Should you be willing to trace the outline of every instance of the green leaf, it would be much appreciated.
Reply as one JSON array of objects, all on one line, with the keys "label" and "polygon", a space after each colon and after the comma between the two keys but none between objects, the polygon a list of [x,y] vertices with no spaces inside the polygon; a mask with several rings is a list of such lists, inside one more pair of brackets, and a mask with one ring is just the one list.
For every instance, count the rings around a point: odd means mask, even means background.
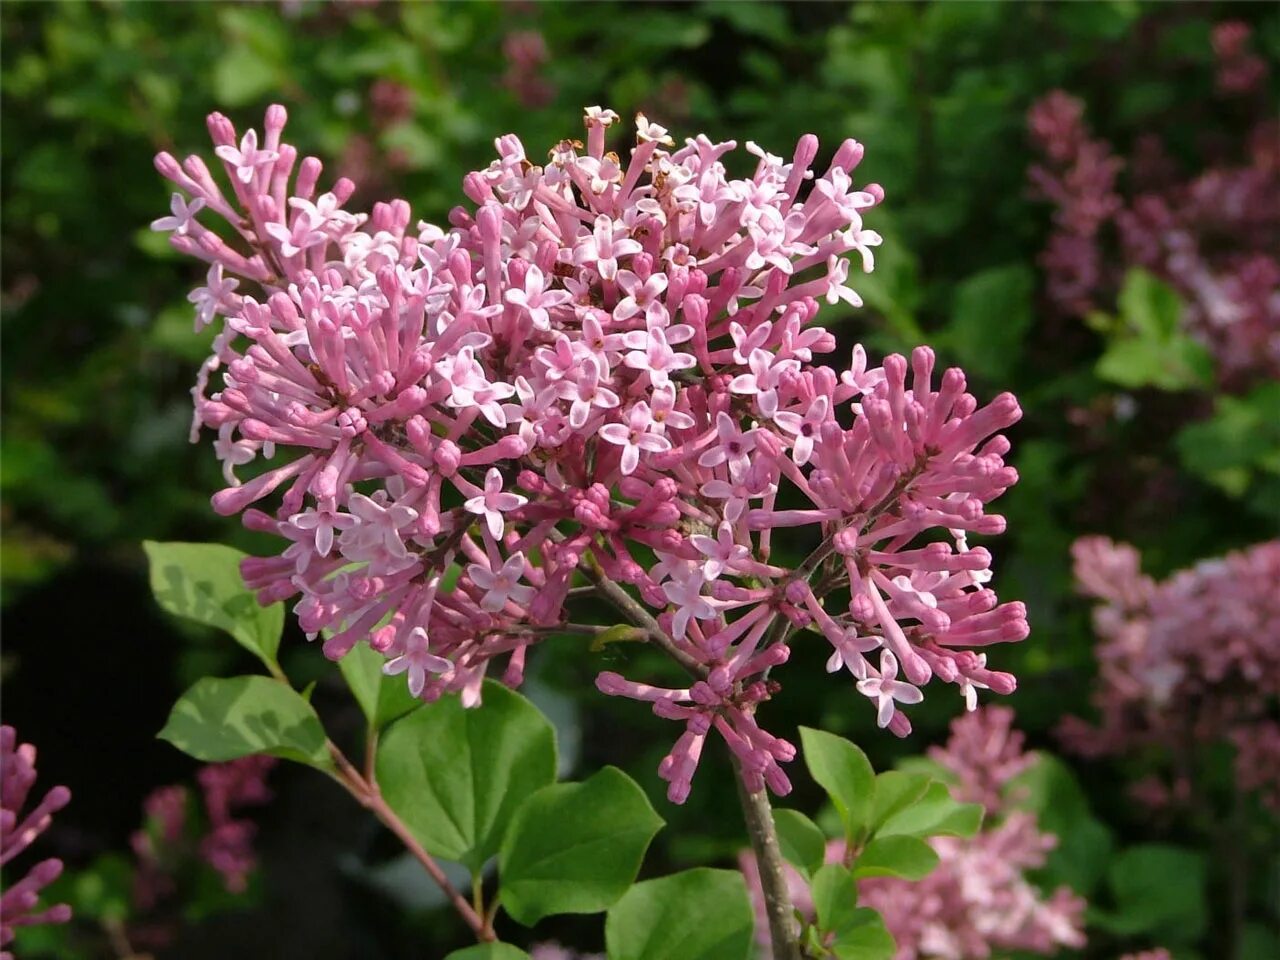
[{"label": "green leaf", "polygon": [[896,953],[896,943],[886,928],[880,915],[872,909],[859,908],[848,926],[838,933],[832,950],[837,960],[892,960]]},{"label": "green leaf", "polygon": [[1150,386],[1172,391],[1205,386],[1213,379],[1213,361],[1207,349],[1180,330],[1182,306],[1176,291],[1155,277],[1141,270],[1130,270],[1118,299],[1122,334],[1109,343],[1096,368],[1099,377],[1130,388]]},{"label": "green leaf", "polygon": [[857,839],[867,827],[870,819],[876,780],[874,772],[864,753],[848,740],[826,732],[802,726],[800,732],[805,763],[814,779],[830,796],[844,826],[847,837]]},{"label": "green leaf", "polygon": [[1111,343],[1097,363],[1096,371],[1099,377],[1125,387],[1134,389],[1149,386],[1168,391],[1177,391],[1204,386],[1211,382],[1213,371],[1212,359],[1205,347],[1185,336],[1176,336],[1166,341],[1152,341],[1133,338],[1120,339]]},{"label": "green leaf", "polygon": [[876,775],[874,783],[874,797],[871,816],[871,825],[874,830],[878,830],[897,814],[913,805],[923,797],[932,782],[928,776],[893,770]]},{"label": "green leaf", "polygon": [[940,835],[971,837],[980,829],[984,813],[983,807],[979,804],[959,804],[952,797],[950,791],[944,783],[936,781],[930,783],[924,795],[913,804],[890,817],[877,831],[877,837],[904,835],[922,838]]},{"label": "green leaf", "polygon": [[467,710],[456,695],[422,707],[394,722],[384,733],[377,748],[376,775],[385,799],[430,853],[465,864],[475,873],[501,848],[504,833],[520,805],[535,791],[553,781],[557,762],[553,725],[528,700],[493,680],[483,686],[483,707]]},{"label": "green leaf", "polygon": [[387,676],[381,671],[386,659],[366,644],[358,643],[338,663],[339,669],[372,729],[381,729],[400,717],[421,706],[422,702],[412,695],[403,676]]},{"label": "green leaf", "polygon": [[246,105],[279,87],[279,72],[276,66],[246,45],[237,44],[226,51],[216,64],[212,76],[214,95],[220,106],[235,107]]},{"label": "green leaf", "polygon": [[637,784],[618,768],[605,767],[584,782],[548,785],[535,793],[520,807],[502,845],[499,864],[500,894],[503,906],[516,921],[528,927],[552,914],[601,912],[615,903],[633,882],[650,841],[664,823]]},{"label": "green leaf", "polygon": [[204,678],[196,682],[175,704],[165,726],[158,735],[189,755],[206,762],[221,762],[253,754],[267,753],[321,768],[331,767],[324,730],[314,710],[299,694],[283,683],[263,676],[242,676],[230,678]]},{"label": "green leaf", "polygon": [[87,867],[71,874],[70,889],[67,895],[77,916],[103,921],[124,921],[131,912],[133,884],[133,865],[120,854],[111,853],[99,856]]},{"label": "green leaf", "polygon": [[160,606],[171,614],[227,631],[240,644],[270,666],[275,664],[284,622],[284,604],[277,603],[265,608],[259,605],[254,594],[245,587],[240,572],[240,563],[247,555],[221,544],[144,541],[143,546],[149,561],[151,590]]},{"label": "green leaf", "polygon": [[1117,300],[1120,315],[1139,335],[1147,339],[1160,340],[1167,339],[1177,333],[1182,311],[1182,304],[1176,291],[1171,287],[1153,275],[1141,269],[1132,269],[1127,272],[1123,286]]},{"label": "green leaf", "polygon": [[450,953],[444,960],[529,960],[529,954],[522,950],[509,944],[501,943],[484,943],[469,947]]},{"label": "green leaf", "polygon": [[932,847],[923,840],[910,836],[876,836],[857,857],[854,872],[855,877],[895,876],[910,880],[917,880],[927,875],[937,866],[939,859]]},{"label": "green leaf", "polygon": [[782,855],[807,876],[822,866],[824,860],[827,838],[820,828],[804,814],[790,809],[778,808],[773,810],[773,815]]},{"label": "green leaf", "polygon": [[811,889],[819,927],[825,933],[837,933],[843,929],[856,926],[858,918],[856,881],[849,869],[840,864],[827,864],[815,872]]},{"label": "green leaf", "polygon": [[993,381],[1006,380],[1021,361],[1023,342],[1033,323],[1034,274],[1025,264],[1016,263],[985,270],[966,279],[955,288],[951,321],[945,332],[947,341],[963,367]]},{"label": "green leaf", "polygon": [[1108,877],[1116,905],[1114,913],[1099,916],[1096,922],[1113,932],[1128,935],[1143,933],[1158,934],[1161,941],[1166,943],[1194,941],[1204,932],[1207,921],[1205,899],[1206,867],[1203,855],[1197,852],[1171,846],[1152,844],[1125,849],[1114,858],[1108,871]]},{"label": "green leaf", "polygon": [[698,868],[634,885],[608,912],[605,929],[608,960],[747,960],[751,953],[754,929],[754,917],[742,874],[737,871]]}]

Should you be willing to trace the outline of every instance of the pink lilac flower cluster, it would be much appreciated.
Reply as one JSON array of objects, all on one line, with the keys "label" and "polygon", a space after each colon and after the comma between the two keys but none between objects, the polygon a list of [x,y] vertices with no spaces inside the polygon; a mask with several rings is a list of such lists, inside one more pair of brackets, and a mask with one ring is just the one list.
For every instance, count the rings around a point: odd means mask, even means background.
[{"label": "pink lilac flower cluster", "polygon": [[[932,873],[917,882],[882,876],[859,881],[859,904],[878,910],[897,945],[896,959],[978,960],[1016,950],[1051,956],[1062,948],[1084,946],[1083,919],[1086,902],[1064,886],[1046,898],[1024,875],[1042,865],[1058,839],[1039,830],[1034,815],[1017,808],[1018,794],[1010,783],[1036,761],[1035,755],[1024,751],[1022,735],[1013,729],[1013,710],[986,706],[954,721],[947,746],[930,750],[930,757],[947,772],[956,801],[982,803],[986,810],[986,825],[974,838],[935,837],[929,841],[941,861]],[[768,933],[755,858],[748,853],[739,858],[756,905],[758,941],[767,949]],[[813,918],[812,894],[799,872],[786,868],[793,902],[803,915]],[[828,863],[846,862],[850,852],[843,840],[829,842],[825,856]]]},{"label": "pink lilac flower cluster", "polygon": [[[1100,718],[1097,727],[1071,717],[1062,726],[1064,741],[1084,756],[1122,755],[1153,746],[1184,756],[1190,744],[1210,745],[1230,740],[1236,747],[1237,784],[1280,808],[1280,729],[1272,718],[1280,697],[1280,539],[1214,560],[1204,561],[1159,583],[1141,573],[1141,556],[1134,547],[1101,537],[1085,537],[1073,545],[1076,578],[1082,592],[1104,602],[1093,611],[1098,643],[1099,678],[1094,699]],[[1183,787],[1175,781],[1170,794],[1144,784],[1143,794],[1151,799],[1177,797]]]},{"label": "pink lilac flower cluster", "polygon": [[[36,779],[36,748],[30,744],[19,744],[15,728],[0,725],[0,866],[6,865],[25,850],[51,823],[52,815],[67,805],[72,796],[66,786],[56,786],[49,790],[40,801],[23,813]],[[63,903],[41,910],[37,908],[41,890],[61,875],[64,866],[60,859],[50,858],[35,864],[22,879],[8,884],[0,895],[0,949],[12,943],[16,927],[47,923],[64,923],[71,918],[71,908]],[[0,960],[13,960],[13,955],[5,950],[0,950]]]},{"label": "pink lilac flower cluster", "polygon": [[[242,893],[257,862],[253,847],[256,826],[252,821],[235,816],[246,807],[266,805],[272,796],[265,779],[277,761],[273,756],[255,755],[224,763],[206,765],[197,773],[207,822],[194,852],[220,875],[227,892]],[[153,791],[144,802],[146,825],[130,838],[137,861],[133,899],[140,908],[149,911],[175,891],[175,875],[193,851],[188,814],[190,791],[181,785],[169,785]]]},{"label": "pink lilac flower cluster", "polygon": [[[955,685],[972,708],[979,688],[1008,694],[1015,678],[987,667],[986,646],[1027,636],[1024,605],[1000,602],[989,587],[991,554],[967,538],[1003,532],[1005,521],[986,507],[1016,480],[1001,431],[1021,417],[1011,394],[980,406],[957,368],[936,376],[934,352],[925,346],[872,367],[860,345],[841,371],[814,362],[837,346],[833,334],[813,324],[820,300],[861,304],[848,282],[850,251],[868,271],[881,238],[862,223],[882,192],[850,181],[864,148],[848,139],[818,176],[816,137],[802,137],[790,161],[748,143],[754,174],[733,180],[724,165],[736,144],[696,137],[677,149],[665,129],[641,116],[628,162],[605,148],[616,113],[593,106],[585,112],[586,142],[562,140],[538,166],[514,135],[497,139],[498,160],[463,180],[471,206],[453,209],[448,230],[413,219],[404,200],[377,204],[368,216],[342,209],[354,186],[346,179],[319,193],[320,163],[281,141],[285,109],[272,106],[261,138],[214,113],[208,124],[232,192],[228,196],[199,157],[157,156],[157,168],[184,191],[155,228],[170,231],[173,247],[209,262],[207,285],[192,293],[199,326],[225,318],[195,388],[194,436],[209,427],[229,486],[212,498],[215,509],[289,541],[281,555],[245,561],[242,574],[264,603],[296,597],[300,624],[335,660],[365,641],[427,701],[454,690],[472,707],[495,659],[507,684],[520,684],[529,645],[566,624],[584,578],[694,675],[693,684],[661,688],[605,671],[596,682],[602,692],[639,699],[686,729],[660,769],[674,802],[684,801],[705,740],[713,727],[738,757],[752,788],[790,789],[781,767],[795,748],[758,727],[754,710],[776,689],[768,671],[788,660],[790,631],[807,628],[830,645],[830,671],[847,670],[883,726],[902,736],[911,728],[899,705],[918,703],[930,678]],[[815,548],[801,563],[773,557],[774,537]],[[197,219],[206,210],[228,222],[227,239]],[[275,462],[242,483],[235,471],[261,458]],[[281,490],[274,513],[253,506]]]},{"label": "pink lilac flower cluster", "polygon": [[[1043,159],[1028,171],[1034,192],[1055,207],[1053,232],[1041,257],[1049,299],[1063,314],[1080,316],[1103,305],[1114,293],[1124,268],[1141,267],[1173,286],[1184,297],[1184,328],[1213,351],[1224,384],[1241,387],[1260,377],[1280,377],[1280,216],[1280,126],[1265,93],[1266,62],[1248,52],[1249,27],[1233,21],[1215,29],[1214,46],[1219,58],[1218,88],[1225,96],[1259,92],[1259,119],[1243,142],[1245,163],[1219,159],[1194,177],[1179,176],[1155,135],[1139,138],[1125,197],[1116,186],[1122,163],[1107,142],[1092,138],[1084,120],[1084,103],[1062,91],[1052,91],[1034,105],[1027,116],[1031,138]],[[1119,256],[1113,251],[1107,227],[1113,228]]]}]

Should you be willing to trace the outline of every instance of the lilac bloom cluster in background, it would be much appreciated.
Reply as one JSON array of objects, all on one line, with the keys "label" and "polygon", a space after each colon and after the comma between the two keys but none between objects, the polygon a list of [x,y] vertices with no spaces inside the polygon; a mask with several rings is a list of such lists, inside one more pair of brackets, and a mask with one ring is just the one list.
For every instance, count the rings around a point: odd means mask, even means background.
[{"label": "lilac bloom cluster in background", "polygon": [[[1028,172],[1035,193],[1055,206],[1054,228],[1041,259],[1049,301],[1064,314],[1081,316],[1101,306],[1119,283],[1119,267],[1141,267],[1170,284],[1186,301],[1182,324],[1216,357],[1222,382],[1233,389],[1280,375],[1280,225],[1280,125],[1267,101],[1268,64],[1250,51],[1250,28],[1231,20],[1217,26],[1212,37],[1218,64],[1216,88],[1224,109],[1254,110],[1258,118],[1244,145],[1244,157],[1219,157],[1192,177],[1179,170],[1157,135],[1139,137],[1132,158],[1122,159],[1107,141],[1093,138],[1085,121],[1085,103],[1061,90],[1052,91],[1034,104],[1027,117],[1031,138],[1043,160]],[[1114,230],[1119,257],[1111,252],[1108,230]]]},{"label": "lilac bloom cluster in background", "polygon": [[[248,876],[256,866],[253,842],[257,827],[252,821],[234,816],[243,808],[264,805],[273,797],[265,778],[278,761],[269,755],[252,755],[237,760],[204,766],[198,773],[205,822],[197,846],[197,855],[220,875],[227,892],[237,893],[245,891]],[[174,890],[174,874],[179,862],[193,852],[186,849],[189,839],[188,805],[191,791],[179,784],[153,790],[144,803],[147,825],[132,836],[131,843],[139,865],[135,880],[134,899],[142,909],[149,909]]]},{"label": "lilac bloom cluster in background", "polygon": [[[0,866],[4,866],[27,849],[51,823],[52,815],[67,805],[72,797],[66,786],[54,786],[31,809],[25,809],[36,780],[36,748],[30,744],[19,744],[15,728],[0,725]],[[50,858],[33,865],[21,880],[9,884],[0,896],[0,948],[13,942],[16,927],[44,923],[64,923],[71,918],[71,908],[64,903],[40,909],[38,903],[41,890],[61,875],[64,863],[56,858]],[[13,960],[13,954],[0,949],[0,960]]]},{"label": "lilac bloom cluster in background", "polygon": [[[1094,609],[1099,677],[1094,699],[1100,717],[1097,726],[1069,717],[1062,725],[1063,740],[1076,752],[1085,756],[1129,755],[1154,746],[1173,756],[1185,756],[1188,746],[1230,742],[1236,748],[1235,777],[1240,790],[1257,793],[1272,806],[1280,809],[1280,729],[1272,710],[1280,695],[1280,556],[1280,539],[1203,562],[1159,582],[1141,573],[1141,555],[1136,548],[1101,537],[1084,537],[1073,545],[1076,579],[1082,592],[1104,602]],[[1154,780],[1140,781],[1142,798],[1156,805],[1186,798],[1191,785],[1185,768],[1168,784]]]},{"label": "lilac bloom cluster in background", "polygon": [[[1021,416],[1011,394],[980,405],[957,368],[938,374],[929,347],[871,365],[860,345],[840,370],[817,364],[836,339],[814,323],[820,301],[862,303],[848,283],[850,251],[868,271],[881,238],[862,223],[883,193],[851,183],[864,147],[848,139],[819,176],[816,137],[802,137],[789,161],[748,143],[753,176],[734,180],[724,165],[737,146],[698,136],[677,149],[666,130],[640,116],[628,161],[605,147],[617,114],[594,106],[585,112],[586,142],[562,140],[538,166],[514,135],[497,139],[498,160],[463,181],[471,206],[454,208],[448,229],[414,220],[407,202],[378,203],[368,215],[343,209],[355,186],[342,178],[320,193],[321,163],[281,141],[285,109],[270,107],[261,139],[214,113],[208,121],[230,194],[199,157],[157,156],[157,168],[185,192],[155,228],[170,231],[173,248],[209,263],[198,321],[223,323],[196,385],[194,430],[211,429],[229,486],[212,498],[215,509],[289,542],[278,556],[247,560],[242,573],[264,603],[295,597],[300,624],[335,660],[365,641],[427,701],[454,690],[473,706],[495,660],[506,684],[520,684],[530,644],[570,622],[571,590],[584,577],[620,605],[693,676],[688,686],[660,687],[605,671],[596,683],[604,693],[636,698],[685,728],[660,770],[676,803],[685,799],[706,738],[714,728],[739,759],[750,787],[786,793],[793,746],[759,727],[754,710],[777,689],[769,671],[788,660],[791,631],[809,629],[894,734],[911,730],[902,706],[920,702],[929,679],[954,685],[972,709],[979,689],[1010,693],[1015,678],[987,667],[986,646],[1027,636],[1025,609],[989,589],[991,554],[968,537],[1003,532],[1005,521],[986,507],[1017,479],[1002,431]],[[775,562],[771,545],[777,533],[815,545],[799,566]],[[197,219],[204,212],[226,221],[220,234]],[[242,481],[236,472],[262,459],[269,464]],[[272,513],[256,505],[281,492]]]}]

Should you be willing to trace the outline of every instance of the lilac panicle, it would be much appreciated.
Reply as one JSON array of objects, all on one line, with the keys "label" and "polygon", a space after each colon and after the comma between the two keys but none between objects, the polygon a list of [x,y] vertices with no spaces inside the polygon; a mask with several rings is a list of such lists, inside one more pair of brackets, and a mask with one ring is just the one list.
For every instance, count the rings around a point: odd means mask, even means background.
[{"label": "lilac panicle", "polygon": [[[1280,728],[1273,716],[1280,699],[1280,539],[1266,542],[1218,559],[1204,561],[1158,582],[1141,573],[1141,555],[1134,547],[1094,535],[1077,540],[1072,549],[1077,583],[1082,592],[1103,602],[1094,609],[1099,676],[1093,699],[1100,718],[1097,726],[1069,717],[1060,730],[1068,747],[1085,756],[1125,755],[1154,746],[1182,754],[1189,744],[1232,743],[1236,749],[1236,783],[1280,809]],[[1140,796],[1154,803],[1166,802],[1171,794],[1158,782],[1143,782]],[[1175,782],[1172,796],[1183,793],[1183,785]]]},{"label": "lilac panicle", "polygon": [[[36,779],[36,748],[30,744],[19,744],[14,727],[0,725],[0,867],[24,852],[51,823],[52,815],[67,805],[72,796],[65,786],[54,786],[34,806],[24,811]],[[11,884],[0,895],[0,948],[13,942],[16,927],[44,923],[64,923],[71,918],[71,908],[64,903],[38,910],[39,891],[60,876],[64,867],[60,859],[50,858],[35,864],[21,880]],[[0,959],[12,960],[12,953],[0,950]]]},{"label": "lilac panicle", "polygon": [[[1027,171],[1034,192],[1054,206],[1053,229],[1041,259],[1049,300],[1063,314],[1083,316],[1112,298],[1125,269],[1142,268],[1175,288],[1183,302],[1181,326],[1215,356],[1220,381],[1233,390],[1280,375],[1280,200],[1280,125],[1267,91],[1268,62],[1251,51],[1251,29],[1239,20],[1219,23],[1212,33],[1218,97],[1239,101],[1219,107],[1224,113],[1254,118],[1251,131],[1235,140],[1243,146],[1243,158],[1212,157],[1195,176],[1181,176],[1154,131],[1138,136],[1132,158],[1121,159],[1106,141],[1092,137],[1085,119],[1085,103],[1061,90],[1050,91],[1033,105],[1028,115],[1029,133],[1041,159]],[[1126,195],[1117,188],[1120,170],[1126,171]]]},{"label": "lilac panicle", "polygon": [[[320,163],[281,141],[285,109],[270,107],[262,136],[241,135],[218,113],[208,121],[224,174],[219,184],[200,159],[159,155],[156,167],[186,195],[156,227],[170,230],[172,246],[220,269],[197,299],[202,316],[223,319],[196,386],[194,434],[209,428],[230,485],[212,498],[215,509],[288,541],[280,555],[247,560],[242,573],[264,602],[295,598],[299,621],[333,659],[366,642],[427,701],[453,690],[474,706],[491,661],[503,662],[503,682],[520,683],[529,645],[571,619],[572,589],[583,575],[611,581],[650,616],[693,677],[687,686],[656,687],[606,671],[597,682],[604,693],[641,699],[685,729],[659,770],[681,802],[712,730],[738,756],[752,788],[790,789],[782,767],[795,748],[761,729],[755,711],[777,688],[774,673],[796,641],[828,644],[831,669],[874,704],[880,724],[901,736],[911,728],[902,707],[919,701],[930,678],[955,685],[972,707],[979,690],[1012,691],[1015,678],[987,667],[986,648],[1027,636],[1025,609],[989,589],[991,555],[969,537],[1002,533],[1005,521],[986,507],[1017,479],[1002,431],[1021,417],[1010,394],[980,405],[957,368],[938,373],[928,346],[872,366],[861,346],[837,369],[817,362],[837,341],[814,321],[821,302],[862,303],[849,281],[850,255],[868,272],[882,238],[862,222],[884,193],[851,182],[864,148],[852,139],[839,145],[826,172],[812,168],[819,142],[805,135],[787,159],[747,143],[755,172],[731,179],[725,163],[737,144],[696,137],[681,144],[641,115],[627,160],[606,148],[620,117],[597,106],[585,111],[585,142],[562,140],[540,165],[511,134],[496,139],[498,160],[467,176],[447,228],[415,220],[403,199],[349,213],[353,184],[342,179],[323,189]],[[816,545],[799,566],[773,556],[774,533]],[[229,220],[231,240],[200,223],[211,214]]]}]

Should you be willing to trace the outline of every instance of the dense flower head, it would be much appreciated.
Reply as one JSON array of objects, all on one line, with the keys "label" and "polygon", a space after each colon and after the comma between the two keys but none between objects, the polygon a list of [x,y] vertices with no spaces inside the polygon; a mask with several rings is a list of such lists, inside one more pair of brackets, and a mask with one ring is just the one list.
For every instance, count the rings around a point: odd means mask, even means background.
[{"label": "dense flower head", "polygon": [[[985,707],[956,719],[946,746],[932,750],[929,756],[955,778],[950,790],[957,801],[983,803],[987,811],[984,828],[972,838],[934,837],[928,841],[939,856],[939,865],[922,880],[910,881],[892,877],[868,877],[859,882],[858,903],[879,911],[897,946],[896,960],[978,960],[1019,951],[1052,956],[1065,947],[1082,947],[1085,902],[1064,886],[1045,896],[1025,875],[1044,865],[1047,853],[1057,844],[1057,838],[1040,830],[1034,815],[1017,807],[1019,797],[1011,781],[1037,759],[1022,749],[1022,735],[1013,728],[1013,712],[1007,708]],[[768,943],[757,866],[749,853],[740,860],[757,905],[758,941]],[[813,896],[800,874],[788,866],[788,883],[795,906],[806,916],[813,917]],[[843,839],[828,843],[826,862],[842,863],[849,852]]]},{"label": "dense flower head", "polygon": [[[815,361],[836,349],[835,336],[813,323],[820,301],[862,303],[849,284],[849,253],[869,272],[881,237],[862,223],[883,192],[851,182],[864,147],[847,139],[819,176],[816,137],[802,137],[791,159],[698,136],[678,146],[664,128],[640,115],[628,160],[605,148],[618,114],[595,106],[585,111],[586,141],[562,140],[539,165],[514,135],[497,138],[497,160],[463,179],[469,205],[452,210],[449,229],[413,220],[404,200],[377,204],[369,215],[344,210],[354,185],[342,179],[320,194],[321,164],[280,140],[286,111],[270,107],[261,139],[214,113],[208,123],[232,193],[228,195],[199,158],[158,155],[157,168],[189,195],[155,226],[171,232],[171,245],[211,264],[198,319],[224,318],[196,387],[193,435],[210,428],[229,486],[212,498],[215,509],[289,541],[279,556],[247,560],[242,573],[264,603],[296,596],[299,621],[335,660],[365,641],[425,700],[453,690],[474,706],[491,661],[504,660],[503,681],[519,684],[530,644],[570,622],[582,583],[596,588],[692,675],[688,686],[656,687],[605,671],[596,684],[605,693],[641,699],[686,729],[660,771],[680,803],[713,727],[739,758],[751,788],[790,789],[780,766],[795,748],[758,727],[754,710],[777,689],[770,671],[787,660],[793,631],[805,630],[830,646],[830,671],[847,671],[883,726],[902,736],[911,726],[900,706],[918,702],[930,678],[955,685],[972,707],[979,688],[1009,693],[1015,680],[986,666],[986,646],[1027,636],[1026,610],[989,590],[991,554],[968,539],[1005,528],[986,506],[1016,480],[1001,431],[1021,416],[1011,394],[980,405],[957,368],[937,375],[929,347],[872,366],[860,345],[839,371]],[[801,562],[775,557],[775,541],[812,547]],[[226,238],[198,220],[206,212],[227,220]],[[236,472],[261,458],[270,464],[243,482]],[[746,162],[755,172],[734,179],[727,164]],[[273,513],[254,505],[279,492]]]},{"label": "dense flower head", "polygon": [[[1067,743],[1083,755],[1118,755],[1155,745],[1179,753],[1192,743],[1213,744],[1228,740],[1237,748],[1236,772],[1239,786],[1280,805],[1280,729],[1272,717],[1280,698],[1280,539],[1217,559],[1204,561],[1159,582],[1141,573],[1139,551],[1103,537],[1084,537],[1073,546],[1077,582],[1084,593],[1104,602],[1094,609],[1099,675],[1094,699],[1100,718],[1096,727],[1072,717],[1062,728]],[[1152,797],[1159,795],[1148,786],[1143,793]]]},{"label": "dense flower head", "polygon": [[[36,780],[36,748],[30,744],[19,744],[15,728],[0,725],[0,866],[6,865],[25,850],[51,823],[52,815],[67,805],[72,794],[65,786],[54,786],[41,799],[27,810],[27,803]],[[60,876],[64,867],[60,859],[50,858],[34,864],[22,879],[8,884],[0,895],[0,948],[9,945],[14,939],[16,927],[44,923],[64,923],[71,917],[71,908],[64,903],[38,910],[39,892]],[[12,960],[12,954],[0,950],[0,959]]]}]

